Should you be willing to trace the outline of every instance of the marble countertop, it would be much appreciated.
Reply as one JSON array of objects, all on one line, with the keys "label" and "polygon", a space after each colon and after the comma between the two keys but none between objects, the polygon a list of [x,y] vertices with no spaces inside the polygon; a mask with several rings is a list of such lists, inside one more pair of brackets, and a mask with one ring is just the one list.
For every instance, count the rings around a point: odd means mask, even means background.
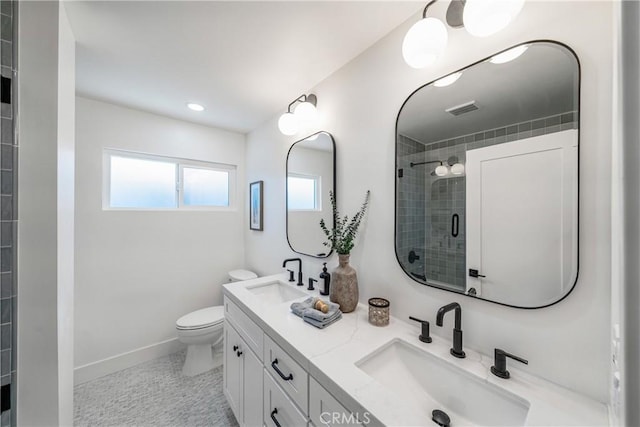
[{"label": "marble countertop", "polygon": [[[493,357],[465,348],[466,359],[458,359],[450,356],[451,341],[433,335],[433,343],[427,344],[419,341],[420,326],[391,317],[389,325],[384,327],[373,326],[368,321],[368,307],[361,303],[353,313],[343,314],[342,319],[324,329],[317,329],[290,312],[289,307],[292,301],[276,304],[266,302],[248,289],[259,285],[278,281],[295,288],[295,284],[287,282],[286,273],[242,282],[231,283],[223,285],[223,293],[234,302],[277,343],[346,407],[363,418],[365,413],[371,421],[368,425],[384,425],[395,426],[434,425],[415,404],[402,398],[392,390],[384,386],[358,367],[355,363],[394,340],[401,340],[410,346],[435,356],[484,382],[490,383],[527,401],[530,405],[524,426],[602,426],[610,424],[606,405],[519,370],[510,363],[511,379],[505,380],[497,377],[490,373]],[[318,290],[306,293],[317,296]]]}]

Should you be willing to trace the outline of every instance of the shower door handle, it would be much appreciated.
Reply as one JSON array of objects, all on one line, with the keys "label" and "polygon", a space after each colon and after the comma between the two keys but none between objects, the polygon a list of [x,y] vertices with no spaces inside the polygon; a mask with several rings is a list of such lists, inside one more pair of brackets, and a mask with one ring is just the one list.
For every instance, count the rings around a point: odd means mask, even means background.
[{"label": "shower door handle", "polygon": [[479,278],[484,278],[487,276],[479,274],[479,271],[476,269],[469,269],[469,275],[470,277]]},{"label": "shower door handle", "polygon": [[459,215],[457,214],[453,214],[452,218],[451,229],[451,234],[453,237],[457,237],[459,233]]}]

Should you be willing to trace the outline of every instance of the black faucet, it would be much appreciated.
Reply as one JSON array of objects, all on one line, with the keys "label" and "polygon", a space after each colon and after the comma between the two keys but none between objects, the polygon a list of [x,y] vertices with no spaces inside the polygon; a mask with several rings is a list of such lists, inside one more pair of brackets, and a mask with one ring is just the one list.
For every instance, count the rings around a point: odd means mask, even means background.
[{"label": "black faucet", "polygon": [[314,283],[318,281],[317,280],[313,278],[310,277],[308,280],[308,286],[307,290],[311,291],[315,290]]},{"label": "black faucet", "polygon": [[282,267],[284,268],[288,262],[295,261],[299,262],[298,263],[298,281],[297,286],[304,286],[303,282],[302,263],[301,259],[299,258],[292,258],[288,259],[284,259]]},{"label": "black faucet", "polygon": [[456,301],[440,308],[437,313],[436,321],[436,325],[442,327],[444,315],[451,310],[455,310],[455,323],[453,331],[453,346],[450,351],[453,356],[459,358],[465,358],[466,355],[462,348],[461,311],[460,306]]},{"label": "black faucet", "polygon": [[428,321],[423,321],[425,320],[418,319],[412,316],[409,316],[409,320],[413,320],[421,323],[421,335],[419,335],[419,340],[426,343],[430,343],[432,342],[432,338],[430,336],[430,326]]},{"label": "black faucet", "polygon": [[506,379],[510,378],[510,374],[506,367],[506,357],[511,358],[525,364],[528,364],[528,361],[524,359],[514,355],[508,353],[503,350],[496,348],[494,352],[494,364],[491,368],[491,372],[498,377]]},{"label": "black faucet", "polygon": [[329,295],[330,291],[330,286],[331,274],[327,272],[326,262],[322,264],[324,265],[322,273],[320,273],[319,278],[324,280],[324,287],[318,292],[322,295]]},{"label": "black faucet", "polygon": [[292,282],[294,282],[295,281],[294,276],[294,271],[287,269],[287,272],[289,272],[289,280],[287,281]]}]

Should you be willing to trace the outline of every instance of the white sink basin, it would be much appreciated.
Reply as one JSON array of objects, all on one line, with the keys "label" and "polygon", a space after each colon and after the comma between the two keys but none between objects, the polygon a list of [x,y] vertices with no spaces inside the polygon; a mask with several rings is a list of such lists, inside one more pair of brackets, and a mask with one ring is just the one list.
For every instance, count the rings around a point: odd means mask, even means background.
[{"label": "white sink basin", "polygon": [[410,403],[424,413],[425,419],[424,425],[437,425],[431,421],[433,409],[443,410],[451,419],[451,426],[523,426],[530,407],[529,402],[518,396],[487,382],[429,353],[420,350],[401,340],[396,339],[374,351],[356,363],[358,367],[405,401]]},{"label": "white sink basin", "polygon": [[253,286],[246,288],[249,292],[260,297],[262,303],[276,304],[294,300],[308,295],[304,291],[295,287],[295,285],[285,284],[276,280],[275,282],[266,283]]}]

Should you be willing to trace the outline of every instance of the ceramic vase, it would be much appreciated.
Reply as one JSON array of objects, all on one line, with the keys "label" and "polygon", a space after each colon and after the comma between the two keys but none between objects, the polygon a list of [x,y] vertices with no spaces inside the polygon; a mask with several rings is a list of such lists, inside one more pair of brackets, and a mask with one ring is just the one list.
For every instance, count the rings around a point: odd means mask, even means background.
[{"label": "ceramic vase", "polygon": [[333,270],[330,293],[330,301],[340,305],[340,310],[344,313],[348,313],[354,311],[357,306],[359,297],[357,275],[356,271],[349,263],[350,254],[339,254],[339,265]]}]

